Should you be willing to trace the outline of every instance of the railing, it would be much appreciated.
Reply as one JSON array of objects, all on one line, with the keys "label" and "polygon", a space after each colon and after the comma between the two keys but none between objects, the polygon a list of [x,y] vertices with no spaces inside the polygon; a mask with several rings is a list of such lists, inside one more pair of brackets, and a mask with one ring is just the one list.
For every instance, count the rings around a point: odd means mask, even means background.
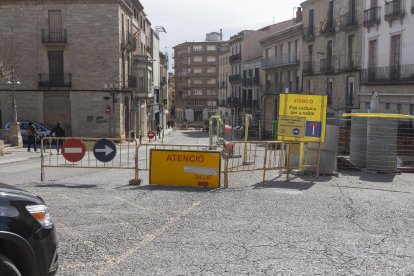
[{"label": "railing", "polygon": [[392,0],[394,1],[386,2],[385,5],[386,10],[385,15],[385,19],[386,21],[390,21],[397,18],[406,16],[405,15],[405,12],[403,0]]},{"label": "railing", "polygon": [[53,30],[42,29],[42,43],[59,43],[63,44],[67,43],[67,32],[65,29],[61,29]]},{"label": "railing", "polygon": [[224,88],[222,89],[227,88],[227,82],[226,81],[222,81],[220,82],[219,83],[219,88]]},{"label": "railing", "polygon": [[279,94],[278,86],[270,81],[266,81],[268,82],[262,84],[261,87],[261,92],[267,95],[274,95]]},{"label": "railing", "polygon": [[241,61],[241,54],[239,53],[240,54],[235,54],[229,57],[229,62],[232,63],[239,61]]},{"label": "railing", "polygon": [[365,10],[364,13],[364,17],[363,26],[365,27],[369,27],[371,26],[380,24],[381,20],[381,7],[377,6],[379,7],[375,7]]},{"label": "railing", "polygon": [[344,30],[350,30],[358,26],[358,24],[356,12],[350,12],[341,16],[341,29]]},{"label": "railing", "polygon": [[312,61],[308,61],[310,62],[304,62],[303,67],[303,74],[309,76],[309,75],[313,75],[314,73],[314,62]]},{"label": "railing", "polygon": [[360,53],[352,53],[352,55],[348,56],[346,60],[345,66],[342,66],[341,70],[344,71],[354,71],[358,69],[360,65],[360,61],[361,55]]},{"label": "railing", "polygon": [[253,85],[253,79],[251,78],[245,78],[247,79],[243,79],[243,86],[248,87],[254,86]]},{"label": "railing", "polygon": [[59,74],[52,73],[48,74],[39,74],[39,87],[71,87],[71,75],[70,73],[64,74]]},{"label": "railing", "polygon": [[130,52],[136,50],[136,41],[135,43],[132,39],[132,35],[130,33],[121,44],[121,48]]},{"label": "railing", "polygon": [[414,63],[409,65],[402,65],[396,66],[380,67],[364,69],[361,72],[361,83],[369,85],[370,84],[408,84],[406,83],[414,84]]},{"label": "railing", "polygon": [[333,64],[333,59],[331,58],[327,58],[325,59],[321,59],[320,62],[320,72],[323,73],[332,73],[334,71]]},{"label": "railing", "polygon": [[275,68],[283,66],[292,65],[299,65],[300,61],[298,57],[296,56],[289,55],[285,54],[287,55],[277,56],[262,59],[261,66],[262,64],[262,69],[271,68]]},{"label": "railing", "polygon": [[219,106],[222,107],[226,107],[227,105],[227,104],[226,100],[219,100]]},{"label": "railing", "polygon": [[240,99],[238,98],[229,97],[227,100],[228,105],[235,106],[240,105]]},{"label": "railing", "polygon": [[132,75],[128,75],[128,87],[133,88],[137,88],[137,77]]},{"label": "railing", "polygon": [[241,82],[242,80],[241,75],[233,75],[229,76],[229,82],[233,83],[237,82]]},{"label": "railing", "polygon": [[311,27],[304,27],[303,30],[303,39],[308,42],[313,40],[315,39],[315,35],[314,28],[313,26]]}]

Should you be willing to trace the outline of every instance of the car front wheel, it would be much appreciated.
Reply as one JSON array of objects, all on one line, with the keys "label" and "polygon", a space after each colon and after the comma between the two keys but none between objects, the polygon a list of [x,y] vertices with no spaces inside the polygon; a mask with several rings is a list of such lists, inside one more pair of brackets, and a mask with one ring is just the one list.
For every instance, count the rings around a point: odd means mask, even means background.
[{"label": "car front wheel", "polygon": [[0,255],[0,275],[15,276],[21,276],[21,274],[17,268],[12,261],[5,256],[1,254]]}]

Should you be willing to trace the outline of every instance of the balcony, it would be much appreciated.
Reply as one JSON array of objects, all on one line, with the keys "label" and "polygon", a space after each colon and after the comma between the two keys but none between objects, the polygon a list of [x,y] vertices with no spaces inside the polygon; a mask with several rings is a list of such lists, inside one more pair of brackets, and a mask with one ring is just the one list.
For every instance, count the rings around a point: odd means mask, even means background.
[{"label": "balcony", "polygon": [[310,42],[314,40],[315,38],[315,34],[313,26],[311,27],[304,27],[303,30],[303,39],[308,42]]},{"label": "balcony", "polygon": [[260,109],[259,105],[259,101],[257,100],[245,99],[244,101],[243,99],[243,103],[242,107],[244,108],[253,109]]},{"label": "balcony", "polygon": [[342,66],[341,69],[342,71],[347,72],[357,71],[359,68],[360,61],[361,57],[360,58],[361,54],[353,53],[353,54],[348,56],[346,62],[345,66]]},{"label": "balcony", "polygon": [[322,59],[320,61],[320,72],[323,73],[333,73],[334,71],[333,61],[332,57],[328,57],[330,58]]},{"label": "balcony", "polygon": [[369,27],[371,26],[380,24],[381,20],[381,7],[377,6],[379,7],[374,7],[364,11],[364,17],[363,26],[365,27]]},{"label": "balcony", "polygon": [[52,88],[67,87],[71,87],[71,74],[56,74],[52,73],[50,74],[39,74],[39,87],[44,88]]},{"label": "balcony", "polygon": [[242,58],[241,55],[241,53],[237,54],[235,54],[229,57],[229,62],[231,63],[240,62]]},{"label": "balcony", "polygon": [[219,83],[219,88],[223,89],[227,88],[227,82],[226,81],[222,81],[220,82]]},{"label": "balcony", "polygon": [[42,43],[45,44],[66,44],[67,42],[67,31],[64,29],[60,29],[52,30],[42,29]]},{"label": "balcony", "polygon": [[310,62],[304,62],[303,65],[303,74],[306,76],[310,76],[314,74],[314,62],[312,61],[308,61]]},{"label": "balcony", "polygon": [[243,79],[243,86],[248,87],[252,87],[253,85],[253,78],[245,78],[247,79]]},{"label": "balcony", "polygon": [[350,12],[341,16],[341,30],[345,31],[349,31],[353,30],[358,27],[358,23],[356,13],[354,12]]},{"label": "balcony", "polygon": [[225,100],[219,100],[218,104],[220,108],[221,107],[227,107],[227,101]]},{"label": "balcony", "polygon": [[128,87],[131,88],[137,88],[137,78],[136,76],[128,75]]},{"label": "balcony", "polygon": [[238,98],[229,97],[228,99],[227,97],[227,102],[228,106],[239,106],[240,104],[240,99]]},{"label": "balcony", "polygon": [[320,34],[328,36],[329,35],[333,35],[335,32],[335,23],[333,19],[326,19],[320,22]]},{"label": "balcony", "polygon": [[402,65],[396,66],[380,67],[364,69],[361,72],[361,84],[366,85],[390,84],[388,85],[397,84],[414,84],[414,63],[409,65]]},{"label": "balcony", "polygon": [[392,0],[394,1],[386,2],[385,5],[385,10],[386,8],[385,16],[385,20],[387,21],[391,21],[395,19],[402,18],[405,16],[405,11],[404,7],[403,2],[402,0]]},{"label": "balcony", "polygon": [[290,55],[284,55],[280,56],[276,56],[262,59],[261,65],[263,69],[278,68],[278,67],[294,65],[299,65],[300,61],[298,57]]},{"label": "balcony", "polygon": [[229,82],[233,84],[234,83],[240,83],[242,80],[241,75],[233,75],[229,76]]},{"label": "balcony", "polygon": [[123,50],[125,50],[129,52],[132,52],[136,50],[136,41],[134,42],[131,35],[130,33],[121,44],[122,51]]}]

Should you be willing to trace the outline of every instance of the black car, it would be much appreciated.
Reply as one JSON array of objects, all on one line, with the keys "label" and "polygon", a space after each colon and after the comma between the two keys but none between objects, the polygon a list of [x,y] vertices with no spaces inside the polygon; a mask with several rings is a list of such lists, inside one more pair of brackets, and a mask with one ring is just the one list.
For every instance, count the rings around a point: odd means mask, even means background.
[{"label": "black car", "polygon": [[54,275],[56,274],[58,266],[57,240],[55,227],[50,217],[49,211],[43,199],[35,195],[12,186],[0,183],[0,275],[14,276],[27,275],[33,276]]}]

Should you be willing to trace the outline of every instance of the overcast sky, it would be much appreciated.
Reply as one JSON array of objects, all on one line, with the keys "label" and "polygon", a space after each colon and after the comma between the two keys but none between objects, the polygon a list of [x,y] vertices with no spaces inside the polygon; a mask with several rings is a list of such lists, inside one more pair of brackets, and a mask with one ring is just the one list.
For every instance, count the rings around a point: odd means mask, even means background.
[{"label": "overcast sky", "polygon": [[165,52],[172,53],[172,47],[187,41],[204,41],[206,32],[207,33],[223,29],[223,39],[226,40],[231,36],[242,30],[249,29],[255,30],[268,25],[293,18],[294,12],[294,7],[298,7],[303,0],[198,0],[140,0],[149,19],[153,26],[162,26],[166,28],[167,33],[160,33],[161,46],[160,51]]}]

